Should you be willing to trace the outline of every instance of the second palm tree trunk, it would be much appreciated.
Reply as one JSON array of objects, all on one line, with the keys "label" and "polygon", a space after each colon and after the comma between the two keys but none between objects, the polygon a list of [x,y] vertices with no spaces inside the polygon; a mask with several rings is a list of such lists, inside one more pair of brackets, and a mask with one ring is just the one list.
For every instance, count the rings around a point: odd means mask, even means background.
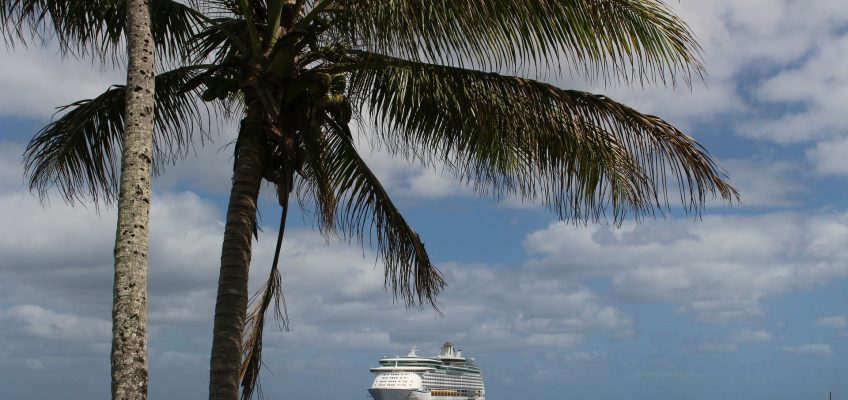
[{"label": "second palm tree trunk", "polygon": [[210,377],[209,398],[216,400],[234,400],[238,398],[241,367],[242,345],[242,337],[248,301],[248,276],[251,257],[252,236],[256,228],[257,201],[266,160],[265,141],[262,131],[261,119],[249,107],[248,113],[242,125],[237,143],[237,151],[233,181],[227,213],[221,260],[221,267],[219,279],[214,321]]}]

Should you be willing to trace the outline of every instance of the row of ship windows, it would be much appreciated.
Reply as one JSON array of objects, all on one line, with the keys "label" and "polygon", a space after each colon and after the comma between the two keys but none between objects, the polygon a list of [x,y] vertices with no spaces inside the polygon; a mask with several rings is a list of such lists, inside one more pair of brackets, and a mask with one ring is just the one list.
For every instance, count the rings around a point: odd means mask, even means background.
[{"label": "row of ship windows", "polygon": [[482,382],[443,382],[424,381],[423,383],[426,385],[432,386],[436,386],[444,384],[444,385],[455,386],[466,386],[473,385],[482,386]]},{"label": "row of ship windows", "polygon": [[482,380],[482,378],[480,377],[476,377],[454,376],[431,376],[425,375],[424,374],[423,379],[453,379],[474,380]]},{"label": "row of ship windows", "polygon": [[458,381],[482,381],[482,379],[478,378],[473,378],[455,377],[457,378],[451,377],[428,377],[426,376],[421,379],[426,380],[432,380],[443,381],[447,380]]},{"label": "row of ship windows", "polygon": [[[460,389],[467,390],[483,390],[484,388],[480,386],[467,386]],[[445,386],[440,386],[435,388],[425,387],[422,389],[426,390],[432,390],[443,389],[444,387]]]},{"label": "row of ship windows", "polygon": [[482,381],[482,379],[481,378],[477,378],[455,377],[439,377],[425,376],[421,379],[428,380],[454,380],[475,381]]},{"label": "row of ship windows", "polygon": [[445,384],[453,386],[457,386],[478,385],[482,385],[482,382],[447,382],[441,381],[437,382],[433,381],[425,381],[423,382],[425,385],[429,385],[431,386],[436,385]]},{"label": "row of ship windows", "polygon": [[431,390],[431,396],[437,397],[448,396],[460,396],[464,397],[469,396],[478,397],[482,395],[482,391],[479,390],[471,392],[463,390],[455,390],[441,389]]}]

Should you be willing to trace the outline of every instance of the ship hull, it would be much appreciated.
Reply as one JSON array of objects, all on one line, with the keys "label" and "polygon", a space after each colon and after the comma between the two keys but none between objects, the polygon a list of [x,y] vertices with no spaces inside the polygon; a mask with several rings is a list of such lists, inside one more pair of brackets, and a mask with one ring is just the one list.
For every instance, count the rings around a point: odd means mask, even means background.
[{"label": "ship hull", "polygon": [[476,400],[485,400],[485,397],[451,396],[444,396],[432,397],[429,392],[409,389],[376,389],[372,388],[367,390],[374,400],[467,400],[471,399]]},{"label": "ship hull", "polygon": [[430,393],[421,391],[408,389],[386,389],[382,388],[378,389],[372,388],[367,390],[374,400],[431,400]]}]

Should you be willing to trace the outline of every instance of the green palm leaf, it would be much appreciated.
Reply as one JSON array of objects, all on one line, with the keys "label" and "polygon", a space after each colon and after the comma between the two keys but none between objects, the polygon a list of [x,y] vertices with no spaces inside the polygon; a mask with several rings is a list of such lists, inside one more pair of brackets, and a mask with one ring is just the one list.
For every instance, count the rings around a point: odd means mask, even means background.
[{"label": "green palm leaf", "polygon": [[248,51],[246,33],[246,24],[244,20],[227,17],[205,19],[203,27],[192,39],[188,48],[192,61],[199,62],[210,60],[217,65],[230,60],[237,54],[244,54]]},{"label": "green palm leaf", "polygon": [[630,212],[637,218],[662,204],[667,206],[668,174],[676,178],[684,205],[693,209],[704,207],[708,193],[730,200],[737,195],[735,190],[722,180],[724,174],[701,146],[690,137],[658,117],[643,114],[604,96],[559,88],[532,80],[410,61],[364,52],[349,52],[347,69],[351,71],[352,100],[373,113],[379,134],[390,150],[426,162],[441,161],[460,179],[475,184],[477,189],[497,196],[516,195],[527,200],[540,199],[566,220],[595,220],[609,210],[618,221]]},{"label": "green palm leaf", "polygon": [[[98,0],[72,1],[60,0],[0,0],[0,32],[8,43],[26,43],[32,40],[43,42],[55,37],[58,41],[63,52],[80,56],[90,53],[113,59],[123,52],[122,41],[126,27],[126,0]],[[197,23],[201,21],[201,14],[190,7],[173,0],[152,0],[151,27],[155,45],[160,55],[173,61],[181,56],[187,44],[195,33]]]},{"label": "green palm leaf", "polygon": [[467,64],[510,68],[517,62],[534,64],[541,61],[548,65],[559,66],[563,57],[573,70],[591,79],[599,77],[642,83],[675,78],[678,72],[688,84],[692,74],[701,75],[700,48],[686,24],[671,12],[661,0],[544,0],[524,1],[502,0],[395,0],[391,1],[335,0],[339,7],[327,9],[338,14],[338,31],[350,43],[363,46],[367,50],[418,60],[423,53],[425,61],[463,65]]},{"label": "green palm leaf", "polygon": [[[112,201],[117,194],[118,175],[117,169],[124,127],[125,89],[124,85],[115,85],[94,99],[82,100],[59,108],[62,115],[39,131],[28,145],[24,157],[25,168],[31,190],[36,190],[43,199],[50,188],[55,187],[68,202],[90,197],[96,204],[100,199]],[[155,94],[156,106],[154,144],[154,167],[158,173],[164,165],[185,156],[192,150],[194,141],[204,136],[195,137],[195,129],[204,132],[204,128],[211,120],[207,107],[196,102],[197,94],[192,91],[186,92],[182,90],[186,82],[198,73],[204,66],[181,68],[157,75],[155,83]]]},{"label": "green palm leaf", "polygon": [[304,161],[300,172],[303,179],[299,181],[305,184],[300,191],[305,193],[299,197],[303,200],[312,199],[316,207],[316,215],[319,227],[327,234],[336,230],[336,211],[338,204],[338,195],[335,190],[330,162],[327,158],[327,140],[323,132],[317,130],[312,132],[304,132],[300,136],[303,145],[302,150],[305,154]]},{"label": "green palm leaf", "polygon": [[[374,244],[379,252],[384,263],[385,285],[408,306],[421,305],[428,302],[435,307],[435,298],[446,284],[437,268],[433,265],[419,236],[408,224],[379,181],[360,156],[351,139],[351,134],[346,125],[328,118],[326,137],[314,141],[315,150],[320,151],[320,158],[326,165],[321,168],[330,174],[310,175],[310,177],[323,179],[319,182],[311,181],[311,185],[318,187],[332,187],[335,193],[330,199],[336,207],[336,225],[329,230],[336,230],[348,239],[356,239]],[[316,196],[317,208],[327,208],[322,203],[328,199]]]}]

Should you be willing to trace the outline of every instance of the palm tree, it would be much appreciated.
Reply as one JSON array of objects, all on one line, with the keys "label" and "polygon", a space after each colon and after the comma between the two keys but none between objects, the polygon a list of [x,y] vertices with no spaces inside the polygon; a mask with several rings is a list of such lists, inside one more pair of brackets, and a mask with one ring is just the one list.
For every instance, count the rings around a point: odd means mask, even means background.
[{"label": "palm tree", "polygon": [[[258,380],[265,310],[281,293],[277,264],[290,194],[294,188],[319,211],[318,226],[325,231],[375,243],[385,263],[385,284],[409,306],[433,303],[444,283],[423,245],[359,155],[348,127],[355,110],[370,114],[379,139],[398,156],[445,164],[455,177],[494,197],[512,196],[541,201],[565,220],[600,220],[608,212],[616,222],[629,215],[639,218],[667,208],[668,175],[676,181],[685,209],[700,211],[710,193],[729,201],[738,196],[708,154],[691,138],[658,117],[645,115],[603,96],[563,89],[529,79],[479,71],[471,68],[514,70],[530,67],[562,66],[591,79],[617,80],[629,83],[689,82],[702,74],[697,45],[686,25],[657,0],[486,1],[476,2],[402,0],[387,2],[356,0],[213,0],[218,16],[201,37],[197,52],[202,57],[214,56],[220,66],[206,77],[206,99],[226,97],[231,89],[243,98],[245,116],[240,131],[223,248],[214,326],[209,399],[235,399],[242,384],[242,398],[250,398]],[[256,232],[256,202],[262,177],[275,183],[283,211],[277,251],[268,281],[255,298],[254,309],[247,314],[251,234]]]},{"label": "palm tree", "polygon": [[[29,1],[19,0],[0,2],[0,17],[6,37],[24,39],[27,27],[33,35],[52,27],[60,41],[62,51],[68,53],[83,50],[88,46],[95,46],[97,41],[108,47],[92,50],[102,56],[110,52],[125,29],[126,35],[128,61],[124,108],[120,109],[127,125],[121,138],[122,152],[120,187],[117,198],[118,218],[114,251],[114,279],[112,324],[111,377],[112,398],[117,399],[146,399],[148,383],[147,356],[147,258],[149,210],[151,193],[154,103],[154,26],[151,22],[150,0],[127,0],[123,2],[84,1],[76,2]],[[172,45],[179,45],[180,39],[188,37],[189,14],[170,16],[177,24],[163,22],[160,12],[156,34],[166,33],[173,38]],[[63,195],[71,201],[77,195],[73,186],[63,186]],[[38,187],[43,181],[32,180],[32,186]],[[163,8],[180,9],[176,5],[170,4]],[[85,185],[84,179],[73,183]],[[95,200],[98,192],[90,191]]]},{"label": "palm tree", "polygon": [[[189,95],[202,91],[201,97],[243,117],[236,145],[233,182],[227,214],[214,327],[210,375],[210,399],[230,399],[251,397],[258,379],[266,308],[281,300],[280,276],[276,266],[291,194],[294,190],[305,207],[316,208],[318,228],[346,239],[367,241],[376,247],[385,265],[385,286],[408,306],[432,305],[445,284],[419,239],[358,153],[348,126],[353,117],[374,123],[376,137],[397,156],[444,164],[449,172],[482,193],[542,202],[564,220],[579,221],[651,217],[669,208],[669,186],[675,185],[686,211],[699,212],[711,194],[730,201],[738,196],[708,153],[690,137],[658,117],[646,115],[601,95],[562,89],[530,79],[480,70],[517,71],[548,66],[596,80],[637,84],[690,82],[702,74],[697,45],[685,24],[657,0],[561,0],[461,2],[444,0],[379,2],[359,0],[210,0],[201,3],[205,26],[189,49],[196,63],[156,77],[157,125],[179,129],[176,134],[160,129],[157,145],[166,151],[188,140],[198,111]],[[73,105],[67,113],[37,135],[30,148],[33,170],[69,181],[86,173],[97,177],[104,163],[66,169],[93,147],[107,148],[122,128],[108,93]],[[283,211],[277,251],[268,280],[248,313],[248,270],[251,259],[251,236],[256,234],[256,204],[262,178],[274,183]],[[66,153],[65,137],[85,137],[87,141]]]}]

